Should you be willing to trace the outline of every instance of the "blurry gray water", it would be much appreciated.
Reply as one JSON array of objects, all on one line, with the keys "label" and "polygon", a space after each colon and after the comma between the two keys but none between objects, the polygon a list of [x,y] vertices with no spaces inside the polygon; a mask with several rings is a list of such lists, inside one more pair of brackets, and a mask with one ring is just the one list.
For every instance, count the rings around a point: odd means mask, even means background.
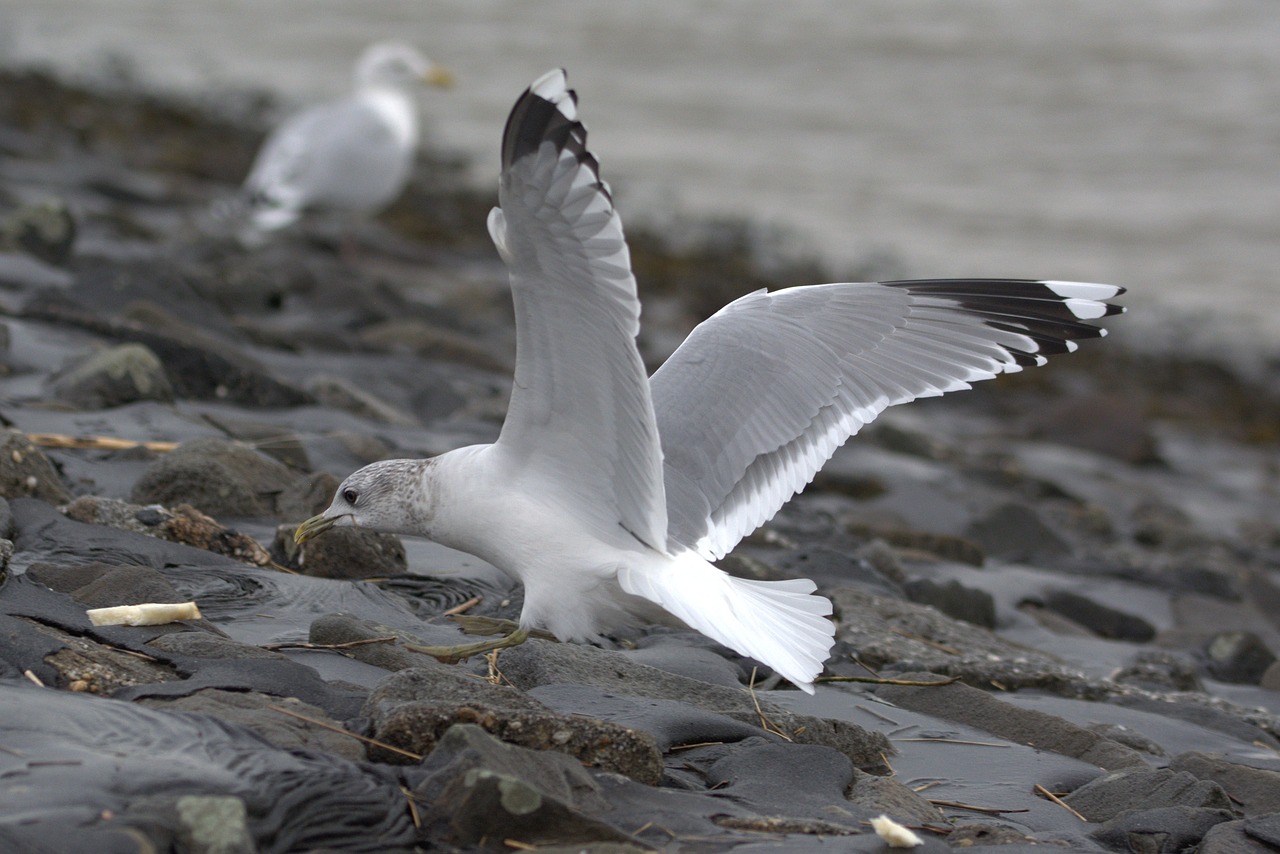
[{"label": "blurry gray water", "polygon": [[784,227],[838,268],[878,251],[898,256],[908,276],[1022,276],[1114,282],[1130,287],[1128,333],[1182,341],[1203,314],[1215,319],[1197,346],[1235,346],[1280,356],[1280,7],[1269,0],[1143,0],[1043,3],[1020,0],[788,0],[629,0],[622,2],[486,0],[269,0],[0,0],[0,63],[39,62],[86,75],[99,73],[121,55],[148,85],[191,92],[270,88],[289,104],[345,90],[351,60],[366,43],[389,35],[411,40],[458,73],[456,90],[424,96],[432,141],[472,155],[479,178],[492,179],[503,119],[514,97],[541,71],[565,65],[625,219],[655,223],[688,214],[729,213]]}]

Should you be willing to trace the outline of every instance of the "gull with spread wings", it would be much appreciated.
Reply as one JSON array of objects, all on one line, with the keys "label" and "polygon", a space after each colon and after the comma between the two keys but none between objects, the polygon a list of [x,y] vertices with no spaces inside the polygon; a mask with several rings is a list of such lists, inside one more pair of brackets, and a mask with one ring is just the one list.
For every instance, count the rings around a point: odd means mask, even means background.
[{"label": "gull with spread wings", "polygon": [[1046,356],[1076,349],[1076,339],[1100,337],[1105,330],[1087,322],[1123,311],[1106,301],[1124,291],[1111,285],[1048,281],[962,279],[827,284],[751,293],[726,306],[699,326],[654,375],[648,378],[636,345],[640,308],[621,222],[577,114],[577,97],[560,69],[540,77],[516,102],[503,133],[499,204],[489,216],[489,230],[509,271],[516,316],[517,358],[509,410],[497,442],[457,449],[430,459],[382,461],[362,468],[343,481],[330,507],[297,528],[298,543],[340,524],[425,537],[484,559],[524,583],[525,599],[518,629],[504,638],[459,646],[421,648],[444,657],[459,657],[523,642],[531,629],[544,628],[562,640],[592,640],[620,625],[645,621],[684,624],[764,664],[810,693],[833,643],[832,605],[807,579],[764,582],[733,577],[712,565],[802,489],[841,444],[887,407],[970,387],[969,383],[1044,363]]}]

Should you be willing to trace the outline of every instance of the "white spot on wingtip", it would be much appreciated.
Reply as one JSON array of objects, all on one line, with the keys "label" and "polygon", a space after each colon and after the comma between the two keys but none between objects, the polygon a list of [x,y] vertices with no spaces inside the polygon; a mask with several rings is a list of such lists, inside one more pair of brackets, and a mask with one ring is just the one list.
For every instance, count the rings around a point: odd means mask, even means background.
[{"label": "white spot on wingtip", "polygon": [[575,120],[577,116],[576,111],[576,104],[567,87],[567,75],[563,69],[554,69],[541,76],[530,85],[530,92],[554,104],[561,113],[569,120]]}]

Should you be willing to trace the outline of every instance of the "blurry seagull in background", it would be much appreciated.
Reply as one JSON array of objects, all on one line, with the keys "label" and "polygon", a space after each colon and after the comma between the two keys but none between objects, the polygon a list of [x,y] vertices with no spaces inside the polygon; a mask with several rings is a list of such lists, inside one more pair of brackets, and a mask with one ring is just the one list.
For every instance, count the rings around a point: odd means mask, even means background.
[{"label": "blurry seagull in background", "polygon": [[1101,337],[1105,330],[1086,322],[1123,311],[1105,301],[1124,291],[1105,284],[1012,280],[932,280],[817,285],[746,294],[698,326],[652,378],[647,377],[636,345],[640,308],[623,231],[562,70],[540,77],[516,102],[503,135],[499,203],[489,216],[490,233],[508,268],[515,306],[517,358],[509,410],[497,442],[454,450],[427,460],[388,460],[363,467],[343,481],[329,509],[299,525],[294,538],[301,543],[339,524],[425,537],[485,559],[525,585],[520,624],[505,638],[451,647],[414,647],[449,660],[523,642],[531,629],[545,628],[562,640],[595,640],[616,626],[645,621],[684,624],[762,663],[810,693],[833,644],[832,604],[807,580],[763,582],[732,577],[712,565],[802,489],[845,440],[889,406],[950,392],[1076,348],[1075,339]]},{"label": "blurry seagull in background", "polygon": [[238,236],[247,247],[262,244],[270,232],[289,226],[309,208],[326,208],[358,215],[373,215],[398,198],[410,175],[419,140],[419,122],[415,94],[420,85],[450,86],[454,80],[449,71],[429,61],[413,47],[397,42],[378,42],[365,50],[354,68],[354,93],[346,98],[313,106],[283,121],[266,139],[242,188],[238,209],[242,224]]}]

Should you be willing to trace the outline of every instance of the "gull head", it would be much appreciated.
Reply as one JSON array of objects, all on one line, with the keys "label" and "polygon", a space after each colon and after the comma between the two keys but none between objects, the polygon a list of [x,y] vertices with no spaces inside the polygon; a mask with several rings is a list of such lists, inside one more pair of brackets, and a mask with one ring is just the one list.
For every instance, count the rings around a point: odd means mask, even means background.
[{"label": "gull head", "polygon": [[357,88],[382,87],[408,89],[424,83],[435,86],[448,87],[454,82],[453,74],[442,66],[433,63],[414,47],[400,42],[379,42],[367,48],[358,61],[354,72]]},{"label": "gull head", "polygon": [[432,503],[426,482],[433,460],[389,460],[371,464],[354,472],[341,483],[330,505],[324,512],[301,523],[294,534],[295,543],[300,544],[317,536],[334,527],[353,526],[388,533],[423,535],[432,515]]}]

